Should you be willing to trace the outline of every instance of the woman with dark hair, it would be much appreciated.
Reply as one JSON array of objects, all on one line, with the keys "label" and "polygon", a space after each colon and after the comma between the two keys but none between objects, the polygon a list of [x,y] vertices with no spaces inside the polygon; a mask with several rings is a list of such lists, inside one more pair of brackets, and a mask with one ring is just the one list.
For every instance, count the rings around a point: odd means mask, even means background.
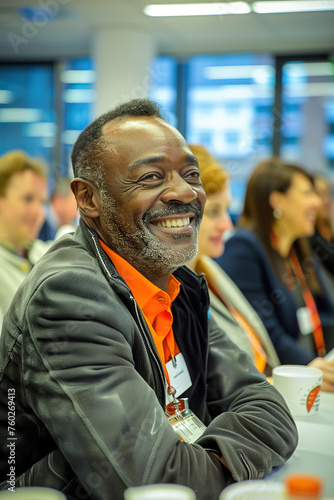
[{"label": "woman with dark hair", "polygon": [[218,261],[222,267],[236,283],[261,318],[270,336],[282,364],[309,364],[321,368],[324,373],[324,384],[323,388],[334,391],[334,361],[325,361],[323,357],[328,349],[332,348],[329,337],[333,338],[334,308],[317,274],[316,265],[308,239],[313,234],[316,215],[320,200],[314,190],[313,177],[299,166],[283,163],[279,158],[271,158],[260,163],[253,172],[249,180],[246,192],[243,212],[238,223],[238,230],[226,243],[225,252]]}]

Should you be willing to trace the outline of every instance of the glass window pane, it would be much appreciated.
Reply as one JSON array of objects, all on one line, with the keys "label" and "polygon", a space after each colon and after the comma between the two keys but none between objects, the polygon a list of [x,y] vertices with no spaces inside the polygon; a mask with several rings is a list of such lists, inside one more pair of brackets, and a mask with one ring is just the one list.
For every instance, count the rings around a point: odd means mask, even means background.
[{"label": "glass window pane", "polygon": [[267,55],[237,54],[229,55],[203,55],[190,58],[188,62],[187,89],[187,107],[186,138],[189,143],[201,144],[207,147],[212,154],[220,159],[231,175],[231,187],[233,202],[231,208],[232,215],[239,213],[242,207],[246,178],[258,160],[272,154],[272,146],[273,124],[272,109],[274,102],[275,76],[274,59]]},{"label": "glass window pane", "polygon": [[93,109],[95,98],[95,82],[96,76],[92,59],[87,58],[66,59],[60,76],[62,88],[62,115],[63,117],[61,139],[61,170],[58,175],[67,175],[72,176],[72,170],[70,160],[70,156],[73,145],[81,131],[93,120]]},{"label": "glass window pane", "polygon": [[151,75],[149,98],[159,103],[167,115],[166,117],[169,122],[170,123],[177,128],[176,106],[177,98],[177,62],[173,57],[165,56],[159,56],[152,61],[151,68]]},{"label": "glass window pane", "polygon": [[11,150],[20,149],[32,156],[42,158],[49,166],[53,159],[53,150],[55,146],[56,128],[56,119],[54,107],[54,87],[53,83],[54,73],[52,64],[8,64],[2,63],[0,67],[0,155]]},{"label": "glass window pane", "polygon": [[282,138],[281,155],[287,160],[297,162],[312,171],[334,169],[334,67],[332,62],[315,62],[309,63],[301,62],[288,62],[283,66],[282,75],[282,119],[281,134]]}]

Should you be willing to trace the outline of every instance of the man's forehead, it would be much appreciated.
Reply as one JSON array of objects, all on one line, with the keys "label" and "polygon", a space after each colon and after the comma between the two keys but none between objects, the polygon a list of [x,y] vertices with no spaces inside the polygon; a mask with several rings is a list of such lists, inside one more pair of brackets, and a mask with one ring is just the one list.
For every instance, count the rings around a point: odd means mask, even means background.
[{"label": "man's forehead", "polygon": [[[115,155],[123,149],[122,145],[123,141],[127,142],[130,138],[132,147],[147,147],[147,139],[152,147],[156,146],[160,148],[166,142],[175,141],[175,146],[179,146],[188,148],[188,145],[180,132],[174,127],[167,122],[157,117],[129,117],[113,120],[104,125],[102,129],[105,144],[107,144],[107,149]],[[127,148],[130,146],[127,144]]]},{"label": "man's forehead", "polygon": [[119,135],[136,132],[136,131],[145,133],[154,132],[156,133],[159,129],[165,133],[169,133],[176,136],[183,138],[183,137],[177,129],[159,117],[149,116],[136,116],[134,117],[126,117],[113,120],[105,124],[102,128],[102,132],[105,137],[112,135]]}]

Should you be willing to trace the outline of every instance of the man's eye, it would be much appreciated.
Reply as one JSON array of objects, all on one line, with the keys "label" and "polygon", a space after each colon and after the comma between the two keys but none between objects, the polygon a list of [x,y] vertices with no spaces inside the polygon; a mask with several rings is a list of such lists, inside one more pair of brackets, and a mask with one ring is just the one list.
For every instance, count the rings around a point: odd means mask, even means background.
[{"label": "man's eye", "polygon": [[157,179],[158,177],[158,175],[154,173],[150,174],[149,174],[143,177],[141,180],[153,179]]},{"label": "man's eye", "polygon": [[160,182],[162,178],[160,174],[152,172],[152,173],[147,174],[142,176],[139,180],[138,182],[141,183],[147,183],[156,182]]},{"label": "man's eye", "polygon": [[188,172],[185,176],[186,179],[191,179],[200,180],[200,172],[198,170],[195,170]]}]

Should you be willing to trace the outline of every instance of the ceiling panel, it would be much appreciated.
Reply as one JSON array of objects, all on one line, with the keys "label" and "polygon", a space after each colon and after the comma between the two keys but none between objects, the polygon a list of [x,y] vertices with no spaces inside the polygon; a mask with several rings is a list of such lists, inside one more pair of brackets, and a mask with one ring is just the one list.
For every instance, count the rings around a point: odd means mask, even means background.
[{"label": "ceiling panel", "polygon": [[[118,29],[149,33],[152,37],[157,53],[168,53],[178,56],[185,56],[196,53],[237,52],[270,52],[274,53],[327,52],[334,52],[334,12],[323,12],[265,15],[252,13],[245,15],[168,18],[149,18],[143,12],[143,7],[147,2],[140,0],[35,0],[28,2],[24,0],[0,0],[0,58],[7,59],[43,58],[56,56],[85,55],[90,52],[95,32],[100,29]],[[40,8],[39,15],[30,12],[30,20],[23,18],[19,9],[28,6]],[[155,3],[176,3],[161,0]]]}]

